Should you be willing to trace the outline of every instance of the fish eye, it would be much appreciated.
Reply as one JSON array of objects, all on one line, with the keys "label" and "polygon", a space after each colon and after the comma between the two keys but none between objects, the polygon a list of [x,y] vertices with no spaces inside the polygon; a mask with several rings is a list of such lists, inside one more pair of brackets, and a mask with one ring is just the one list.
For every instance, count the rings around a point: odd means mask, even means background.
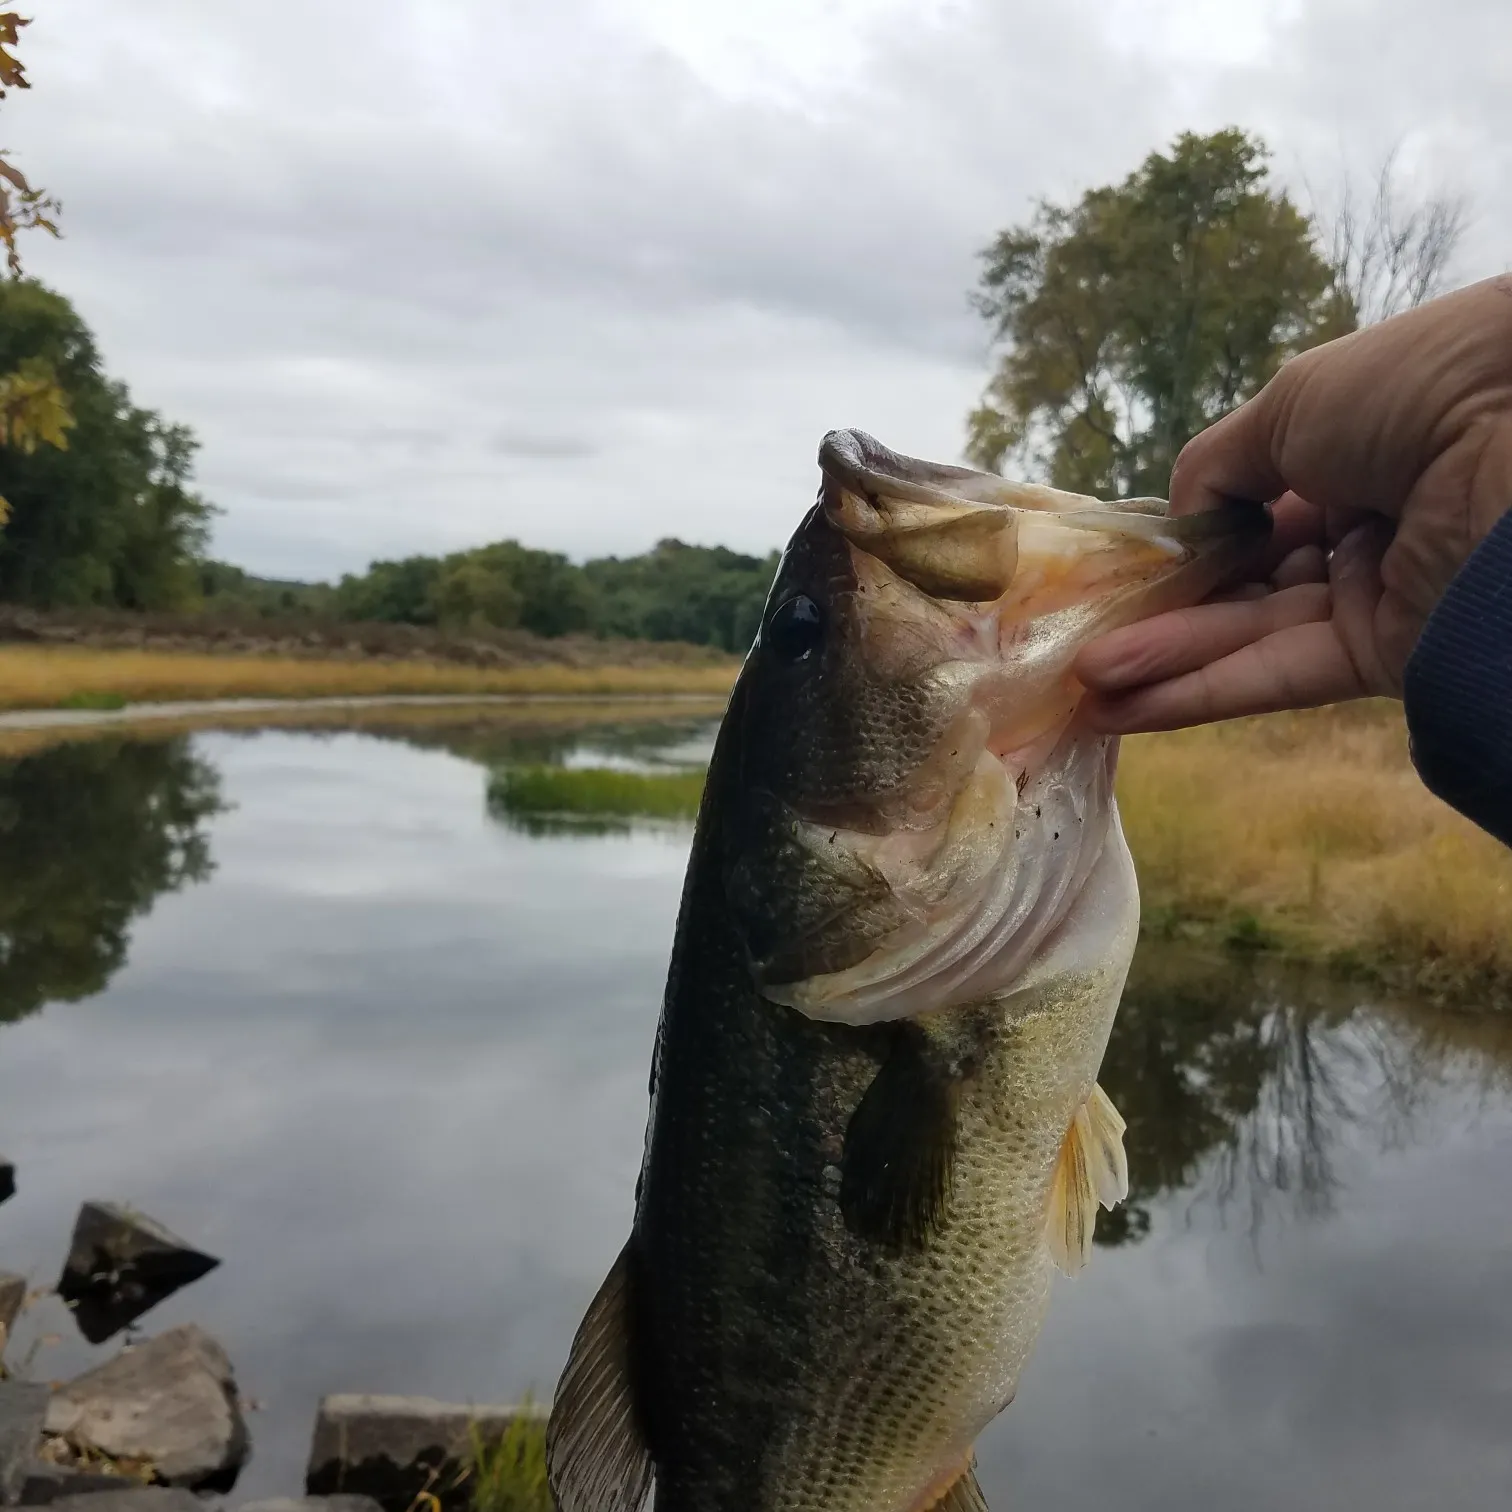
[{"label": "fish eye", "polygon": [[824,628],[823,614],[818,604],[806,595],[798,594],[780,604],[771,615],[764,638],[778,660],[786,664],[795,664],[806,660],[822,641]]}]

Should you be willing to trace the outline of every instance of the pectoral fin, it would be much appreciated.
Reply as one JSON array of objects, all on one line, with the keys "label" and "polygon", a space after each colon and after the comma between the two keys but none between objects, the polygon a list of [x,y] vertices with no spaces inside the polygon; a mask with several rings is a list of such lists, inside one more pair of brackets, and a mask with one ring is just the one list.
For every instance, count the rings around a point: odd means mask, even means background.
[{"label": "pectoral fin", "polygon": [[841,1172],[840,1207],[848,1225],[859,1237],[892,1250],[922,1246],[940,1219],[950,1192],[957,1139],[961,1079],[929,1053],[926,1039],[909,1024],[898,1025],[895,1043],[851,1117],[846,1133]]},{"label": "pectoral fin", "polygon": [[928,1499],[918,1504],[911,1512],[988,1512],[988,1507],[975,1473],[975,1455],[968,1458],[965,1469],[941,1494],[927,1493]]},{"label": "pectoral fin", "polygon": [[630,1381],[629,1286],[629,1248],[628,1243],[611,1269],[579,1327],[554,1400],[547,1427],[546,1455],[549,1484],[558,1512],[639,1512],[650,1490],[653,1468],[635,1410]]},{"label": "pectoral fin", "polygon": [[1089,1260],[1098,1204],[1109,1209],[1128,1196],[1128,1170],[1122,1139],[1126,1124],[1100,1086],[1095,1086],[1090,1096],[1076,1111],[1062,1145],[1053,1174],[1046,1232],[1055,1265],[1068,1275],[1077,1273]]}]

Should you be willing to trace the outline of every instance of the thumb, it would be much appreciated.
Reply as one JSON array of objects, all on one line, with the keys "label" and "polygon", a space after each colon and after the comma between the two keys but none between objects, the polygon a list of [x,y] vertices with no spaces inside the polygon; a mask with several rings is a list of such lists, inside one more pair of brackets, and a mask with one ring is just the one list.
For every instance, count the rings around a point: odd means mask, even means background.
[{"label": "thumb", "polygon": [[1216,508],[1226,497],[1267,503],[1285,493],[1287,486],[1273,460],[1272,431],[1279,384],[1287,371],[1284,367],[1263,391],[1188,442],[1175,461],[1170,488],[1170,506],[1172,515],[1192,514]]}]

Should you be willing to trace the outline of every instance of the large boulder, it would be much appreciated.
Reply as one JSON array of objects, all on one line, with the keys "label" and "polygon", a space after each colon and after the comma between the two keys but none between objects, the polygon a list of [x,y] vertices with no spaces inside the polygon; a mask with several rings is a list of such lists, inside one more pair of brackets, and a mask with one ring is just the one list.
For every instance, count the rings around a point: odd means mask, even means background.
[{"label": "large boulder", "polygon": [[92,1492],[115,1492],[134,1489],[139,1482],[120,1473],[105,1473],[100,1470],[55,1463],[47,1458],[38,1458],[29,1464],[21,1481],[17,1502],[22,1507],[44,1506]]},{"label": "large boulder", "polygon": [[12,1503],[19,1493],[28,1469],[39,1448],[49,1399],[49,1390],[45,1383],[0,1379],[0,1504]]},{"label": "large boulder", "polygon": [[214,1269],[221,1262],[200,1251],[151,1218],[120,1204],[92,1200],[80,1206],[68,1255],[57,1290],[71,1309],[82,1334],[92,1344],[104,1342],[166,1297]]},{"label": "large boulder", "polygon": [[45,1429],[79,1451],[96,1451],[114,1460],[149,1464],[156,1478],[171,1485],[228,1490],[247,1455],[250,1440],[240,1408],[231,1364],[222,1348],[207,1332],[192,1324],[172,1329],[77,1377],[54,1395],[47,1408]]},{"label": "large boulder", "polygon": [[433,1493],[446,1508],[468,1506],[471,1490],[462,1484],[475,1432],[484,1442],[499,1438],[518,1417],[544,1424],[547,1409],[517,1406],[464,1406],[416,1396],[336,1394],[321,1400],[306,1477],[306,1491],[313,1495],[352,1493],[372,1497],[388,1512],[406,1512],[421,1492]]},{"label": "large boulder", "polygon": [[207,1512],[207,1503],[186,1489],[151,1486],[135,1486],[127,1488],[97,1491],[61,1498],[49,1504],[53,1512]]},{"label": "large boulder", "polygon": [[236,1512],[383,1512],[378,1503],[367,1496],[338,1494],[327,1497],[310,1496],[269,1498],[244,1504]]}]

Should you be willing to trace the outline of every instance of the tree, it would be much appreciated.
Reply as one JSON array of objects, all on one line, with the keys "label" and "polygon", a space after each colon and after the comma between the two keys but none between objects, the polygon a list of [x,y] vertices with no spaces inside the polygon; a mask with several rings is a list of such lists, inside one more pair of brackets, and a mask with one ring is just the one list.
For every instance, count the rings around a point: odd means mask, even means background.
[{"label": "tree", "polygon": [[745,652],[754,638],[777,563],[776,552],[760,559],[721,547],[706,548],[666,538],[647,554],[627,559],[605,558],[585,563],[584,573],[593,595],[593,628],[600,634],[711,645],[728,651]]},{"label": "tree", "polygon": [[1010,458],[1039,467],[1055,486],[1107,496],[1165,494],[1175,455],[1190,437],[1261,386],[1290,354],[1352,328],[1352,312],[1335,296],[1331,268],[1314,243],[1309,219],[1269,178],[1264,145],[1235,128],[1204,136],[1184,133],[1166,153],[1155,152],[1119,185],[1090,190],[1070,207],[1041,202],[1029,223],[1003,231],[983,253],[984,269],[974,303],[993,328],[997,367],[969,424],[968,454],[978,465],[997,470]]},{"label": "tree", "polygon": [[447,628],[472,628],[480,625],[506,629],[519,624],[524,598],[506,571],[465,554],[448,561],[436,581],[433,597],[438,623]]},{"label": "tree", "polygon": [[195,442],[190,432],[133,403],[126,386],[105,376],[90,332],[68,301],[29,279],[0,281],[0,373],[52,372],[73,421],[69,448],[0,446],[0,495],[10,502],[10,516],[0,537],[0,598],[41,606],[115,605],[134,608],[175,608],[194,603],[198,593],[198,562],[213,509],[189,485]]},{"label": "tree", "polygon": [[1364,327],[1421,304],[1440,292],[1465,228],[1469,207],[1464,197],[1439,193],[1413,201],[1400,185],[1395,149],[1383,160],[1369,201],[1362,203],[1352,178],[1346,172],[1335,208],[1315,218],[1326,226],[1325,238],[1335,294],[1347,309],[1347,318]]},{"label": "tree", "polygon": [[436,621],[435,591],[441,565],[438,559],[425,556],[414,556],[397,561],[375,560],[362,575],[344,575],[336,588],[335,601],[338,615],[346,619],[363,621],[432,624]]},{"label": "tree", "polygon": [[556,637],[586,630],[590,623],[590,600],[582,570],[562,554],[522,546],[517,541],[507,540],[475,549],[466,559],[510,580],[519,596],[518,625],[541,636]]}]

